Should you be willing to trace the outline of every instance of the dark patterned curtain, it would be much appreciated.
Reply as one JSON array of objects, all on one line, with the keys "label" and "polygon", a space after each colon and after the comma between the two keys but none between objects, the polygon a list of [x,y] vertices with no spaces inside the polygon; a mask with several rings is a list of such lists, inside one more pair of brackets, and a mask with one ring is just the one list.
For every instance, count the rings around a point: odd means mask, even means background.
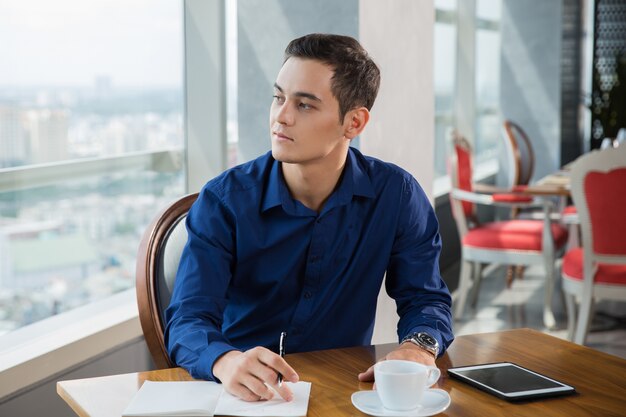
[{"label": "dark patterned curtain", "polygon": [[604,137],[615,138],[620,128],[626,128],[626,0],[596,0],[595,7],[595,21],[593,67],[593,86],[590,106],[592,113],[592,128],[591,149],[598,148]]}]

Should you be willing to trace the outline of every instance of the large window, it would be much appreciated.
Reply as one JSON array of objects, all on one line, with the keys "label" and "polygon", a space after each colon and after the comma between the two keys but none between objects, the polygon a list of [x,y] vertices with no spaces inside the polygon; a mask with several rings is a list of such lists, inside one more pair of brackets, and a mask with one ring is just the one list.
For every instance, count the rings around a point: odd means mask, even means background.
[{"label": "large window", "polygon": [[456,62],[457,46],[457,39],[456,12],[457,4],[456,0],[435,0],[436,14],[434,40],[434,62],[435,120],[435,178],[447,175],[446,170],[446,142],[450,131],[455,125],[454,111],[455,99],[455,86],[457,66]]},{"label": "large window", "polygon": [[450,129],[457,129],[473,144],[477,164],[496,161],[500,138],[500,116],[499,107],[500,85],[500,63],[501,55],[499,26],[501,11],[501,0],[477,0],[473,2],[458,2],[454,0],[436,0],[434,61],[435,110],[435,193],[445,192],[445,182],[440,181],[446,177],[446,152]]},{"label": "large window", "polygon": [[158,208],[184,192],[183,147],[183,44],[182,5],[181,1],[103,0],[86,2],[75,0],[25,0],[0,3],[0,157],[0,334],[93,301],[134,286],[135,256],[143,230]]},{"label": "large window", "polygon": [[499,107],[500,85],[500,37],[499,24],[501,17],[501,0],[477,0],[476,5],[475,71],[476,99],[476,109],[475,146],[478,163],[498,157],[496,153],[499,147],[500,135],[500,116]]}]

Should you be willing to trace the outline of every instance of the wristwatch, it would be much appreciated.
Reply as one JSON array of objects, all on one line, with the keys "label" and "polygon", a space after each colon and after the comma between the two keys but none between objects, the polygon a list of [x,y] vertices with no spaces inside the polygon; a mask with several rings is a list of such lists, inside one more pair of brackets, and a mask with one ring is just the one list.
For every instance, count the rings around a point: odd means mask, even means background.
[{"label": "wristwatch", "polygon": [[425,332],[417,332],[408,335],[402,340],[401,344],[406,342],[410,342],[427,351],[432,354],[436,359],[438,355],[440,347],[438,342],[436,338]]}]

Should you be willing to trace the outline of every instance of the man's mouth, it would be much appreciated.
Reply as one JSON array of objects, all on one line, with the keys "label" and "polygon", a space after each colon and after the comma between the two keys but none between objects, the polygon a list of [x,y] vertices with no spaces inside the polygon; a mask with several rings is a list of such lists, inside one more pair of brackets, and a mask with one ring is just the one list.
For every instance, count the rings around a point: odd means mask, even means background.
[{"label": "man's mouth", "polygon": [[280,132],[273,132],[273,134],[277,139],[282,140],[286,140],[293,141],[293,139],[291,137],[287,136],[284,134]]}]

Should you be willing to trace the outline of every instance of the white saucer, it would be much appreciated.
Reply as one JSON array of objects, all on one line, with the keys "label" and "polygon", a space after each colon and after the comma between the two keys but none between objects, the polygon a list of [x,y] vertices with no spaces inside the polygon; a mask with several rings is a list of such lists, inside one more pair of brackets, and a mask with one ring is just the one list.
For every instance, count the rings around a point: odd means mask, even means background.
[{"label": "white saucer", "polygon": [[449,394],[445,391],[440,389],[429,389],[424,392],[421,406],[413,410],[405,411],[392,411],[384,408],[376,391],[360,391],[353,393],[351,399],[354,406],[360,411],[373,416],[382,417],[417,417],[430,416],[441,412],[447,409],[451,401]]}]

